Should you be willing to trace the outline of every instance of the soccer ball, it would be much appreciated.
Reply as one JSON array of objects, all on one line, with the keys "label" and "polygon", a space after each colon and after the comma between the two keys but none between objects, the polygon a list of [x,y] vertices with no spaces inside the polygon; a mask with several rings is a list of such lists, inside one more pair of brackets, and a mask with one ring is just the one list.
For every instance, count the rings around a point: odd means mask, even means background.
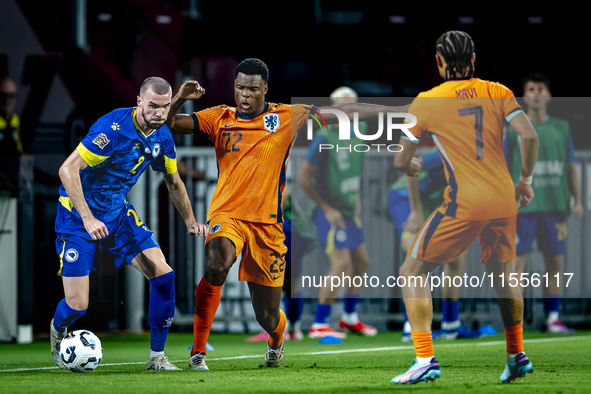
[{"label": "soccer ball", "polygon": [[86,373],[95,369],[99,364],[102,358],[103,352],[101,343],[98,337],[88,330],[78,330],[70,333],[61,341],[60,350],[60,358],[67,369],[73,372],[82,373]]}]

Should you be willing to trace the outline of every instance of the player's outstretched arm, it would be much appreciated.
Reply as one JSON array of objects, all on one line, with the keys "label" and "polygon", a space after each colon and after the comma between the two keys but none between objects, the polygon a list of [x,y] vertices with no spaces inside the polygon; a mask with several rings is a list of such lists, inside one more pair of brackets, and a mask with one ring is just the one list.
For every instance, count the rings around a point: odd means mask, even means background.
[{"label": "player's outstretched arm", "polygon": [[344,229],[346,228],[345,220],[341,212],[331,206],[325,201],[321,197],[313,182],[314,177],[318,169],[318,166],[307,161],[304,161],[301,172],[298,178],[298,182],[302,187],[310,199],[312,199],[324,213],[327,220],[332,226]]},{"label": "player's outstretched arm", "polygon": [[527,207],[534,197],[533,189],[531,185],[534,166],[537,159],[538,149],[538,137],[536,131],[527,117],[524,113],[520,113],[511,120],[509,124],[517,133],[521,139],[522,172],[519,183],[515,186],[515,193],[516,201],[520,201],[520,205],[519,209]]},{"label": "player's outstretched arm", "polygon": [[94,217],[85,199],[80,178],[79,172],[83,170],[88,166],[77,150],[74,150],[70,156],[65,161],[59,169],[59,176],[66,191],[71,201],[82,219],[86,230],[94,241],[100,239],[107,237],[109,233],[104,223]]},{"label": "player's outstretched arm", "polygon": [[182,114],[178,114],[181,108],[187,100],[197,100],[205,94],[205,89],[202,88],[197,81],[186,81],[181,87],[178,92],[173,98],[171,102],[171,108],[166,123],[173,134],[193,134],[194,128],[194,121],[190,115]]},{"label": "player's outstretched arm", "polygon": [[177,210],[185,222],[189,233],[190,234],[198,236],[207,236],[207,226],[196,221],[193,213],[191,204],[187,194],[185,186],[181,180],[178,171],[172,174],[164,174],[164,180],[169,191],[172,200]]},{"label": "player's outstretched arm", "polygon": [[401,136],[399,143],[402,147],[402,151],[396,152],[394,159],[394,166],[401,172],[405,174],[410,177],[418,177],[420,171],[422,166],[420,161],[413,156],[417,148],[417,144],[416,144],[405,138]]},{"label": "player's outstretched arm", "polygon": [[403,106],[386,106],[363,103],[349,103],[334,107],[320,107],[318,109],[327,123],[334,123],[338,122],[338,116],[334,113],[330,112],[336,109],[348,115],[351,122],[355,113],[358,113],[358,120],[365,120],[378,117],[380,113],[407,113],[410,106],[410,104]]}]

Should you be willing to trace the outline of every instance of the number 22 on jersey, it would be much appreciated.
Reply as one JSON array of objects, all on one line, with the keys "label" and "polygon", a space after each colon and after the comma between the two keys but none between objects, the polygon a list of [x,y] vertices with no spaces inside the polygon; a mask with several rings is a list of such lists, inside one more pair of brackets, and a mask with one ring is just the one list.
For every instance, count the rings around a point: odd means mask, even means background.
[{"label": "number 22 on jersey", "polygon": [[[236,132],[232,134],[228,133],[223,133],[222,136],[226,138],[227,138],[225,145],[225,152],[236,152],[240,151],[240,148],[237,148],[237,144],[241,141],[242,137],[242,133],[240,132]],[[235,141],[230,148],[230,143],[233,138],[231,137],[236,137]]]}]

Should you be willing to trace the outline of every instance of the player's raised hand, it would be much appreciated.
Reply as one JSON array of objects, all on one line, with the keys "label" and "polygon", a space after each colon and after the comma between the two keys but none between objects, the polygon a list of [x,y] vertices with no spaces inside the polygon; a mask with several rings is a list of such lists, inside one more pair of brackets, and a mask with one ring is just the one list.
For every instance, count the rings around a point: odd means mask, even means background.
[{"label": "player's raised hand", "polygon": [[83,221],[86,230],[93,240],[99,240],[107,237],[109,234],[108,230],[105,224],[96,218],[93,217]]},{"label": "player's raised hand", "polygon": [[530,204],[534,197],[534,193],[533,189],[531,185],[527,185],[520,181],[515,188],[515,199],[520,202],[518,210],[526,207]]},{"label": "player's raised hand", "polygon": [[412,177],[416,177],[420,175],[419,174],[422,168],[422,161],[415,157],[413,157],[412,156],[410,165],[408,170],[405,175]]},{"label": "player's raised hand", "polygon": [[207,236],[208,228],[206,225],[198,222],[194,223],[188,227],[188,232],[190,235],[201,236]]},{"label": "player's raised hand", "polygon": [[205,89],[201,87],[197,81],[192,80],[184,82],[179,91],[179,97],[186,100],[195,100],[201,98],[205,93]]},{"label": "player's raised hand", "polygon": [[346,229],[346,225],[345,220],[341,212],[331,207],[324,210],[324,214],[327,221],[330,223],[331,227],[338,227],[342,229]]}]

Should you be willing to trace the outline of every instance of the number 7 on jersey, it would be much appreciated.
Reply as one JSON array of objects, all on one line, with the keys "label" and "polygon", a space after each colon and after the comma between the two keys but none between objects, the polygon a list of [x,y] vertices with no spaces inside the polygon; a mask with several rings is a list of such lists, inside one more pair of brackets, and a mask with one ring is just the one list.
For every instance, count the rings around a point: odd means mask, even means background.
[{"label": "number 7 on jersey", "polygon": [[459,117],[475,115],[475,126],[474,126],[476,137],[476,149],[477,155],[476,159],[480,160],[484,158],[483,153],[483,138],[482,134],[483,130],[483,110],[481,105],[473,107],[458,109]]}]

